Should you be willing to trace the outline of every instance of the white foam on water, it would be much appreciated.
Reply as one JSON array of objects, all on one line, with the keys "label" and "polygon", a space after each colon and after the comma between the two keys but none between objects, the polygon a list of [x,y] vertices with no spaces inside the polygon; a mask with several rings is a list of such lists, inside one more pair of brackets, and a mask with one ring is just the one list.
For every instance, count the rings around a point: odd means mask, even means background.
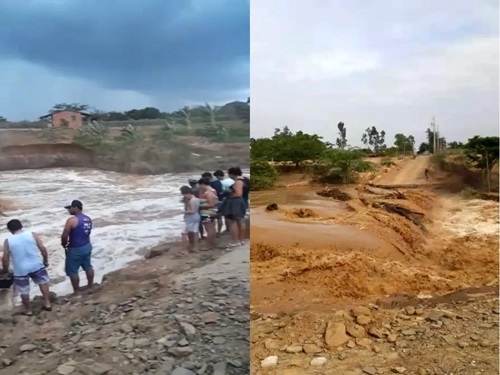
[{"label": "white foam on water", "polygon": [[[4,172],[0,173],[0,194],[3,199],[11,201],[16,205],[16,211],[5,212],[9,217],[2,218],[0,240],[2,244],[9,234],[6,230],[6,224],[10,219],[17,218],[21,220],[26,230],[31,230],[40,234],[49,252],[49,273],[52,280],[65,280],[51,287],[58,294],[71,293],[71,286],[64,273],[64,251],[60,245],[60,236],[68,214],[63,207],[76,198],[84,203],[84,212],[94,220],[94,228],[92,232],[93,260],[96,276],[96,282],[100,282],[104,274],[123,267],[131,261],[141,257],[135,253],[140,249],[154,246],[163,241],[178,238],[183,227],[181,197],[179,191],[180,186],[185,185],[190,174],[150,176],[133,176],[104,171],[63,169],[48,169],[44,170],[27,170]],[[38,288],[32,288],[32,294],[39,294]],[[82,286],[87,281],[82,273]]]}]

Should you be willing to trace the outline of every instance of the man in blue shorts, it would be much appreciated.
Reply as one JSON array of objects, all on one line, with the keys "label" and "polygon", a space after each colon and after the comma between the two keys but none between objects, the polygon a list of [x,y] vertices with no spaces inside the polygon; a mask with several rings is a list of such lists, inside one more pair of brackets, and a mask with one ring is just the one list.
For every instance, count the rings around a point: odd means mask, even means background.
[{"label": "man in blue shorts", "polygon": [[85,271],[88,283],[88,290],[93,288],[94,271],[91,263],[92,245],[90,241],[90,237],[93,225],[90,217],[82,213],[83,205],[81,201],[77,200],[73,200],[70,205],[64,207],[72,216],[66,222],[61,238],[61,244],[66,251],[66,255],[65,270],[67,275],[70,279],[74,292],[74,296],[79,296],[80,290],[80,285],[79,271],[80,267]]},{"label": "man in blue shorts", "polygon": [[32,315],[30,303],[30,280],[38,285],[43,296],[43,301],[42,310],[51,311],[51,307],[49,295],[49,285],[50,279],[46,269],[48,266],[48,253],[39,236],[31,231],[23,231],[22,223],[16,219],[12,219],[7,224],[7,228],[12,235],[4,241],[2,264],[4,273],[8,273],[11,259],[12,263],[15,290],[21,297],[23,308],[22,315]]}]

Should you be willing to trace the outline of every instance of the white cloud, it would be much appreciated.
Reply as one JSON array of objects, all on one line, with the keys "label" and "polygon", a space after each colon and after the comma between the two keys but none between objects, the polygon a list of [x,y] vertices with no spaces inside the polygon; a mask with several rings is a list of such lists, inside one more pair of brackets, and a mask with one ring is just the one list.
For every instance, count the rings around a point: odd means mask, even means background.
[{"label": "white cloud", "polygon": [[392,143],[394,134],[400,132],[414,135],[418,141],[423,141],[425,130],[434,114],[447,140],[464,140],[476,134],[498,134],[499,72],[498,2],[489,0],[478,2],[459,0],[405,2],[393,0],[354,1],[316,0],[305,2],[282,0],[252,0],[251,39],[251,130],[254,137],[271,135],[274,128],[287,125],[293,130],[302,130],[320,134],[331,140],[336,138],[336,124],[341,121],[346,122],[350,144],[359,145],[362,132],[368,126],[375,126],[388,132],[388,143]]}]

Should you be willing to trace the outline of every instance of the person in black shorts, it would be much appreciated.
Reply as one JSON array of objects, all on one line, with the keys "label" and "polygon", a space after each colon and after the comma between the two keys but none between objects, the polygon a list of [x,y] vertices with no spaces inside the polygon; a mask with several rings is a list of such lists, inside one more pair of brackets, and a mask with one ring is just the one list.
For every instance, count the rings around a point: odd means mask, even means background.
[{"label": "person in black shorts", "polygon": [[221,211],[231,224],[230,229],[233,242],[229,245],[232,247],[244,244],[245,232],[245,225],[244,220],[248,206],[249,184],[249,179],[242,176],[241,168],[235,167],[233,168],[229,168],[228,175],[236,182],[230,187],[231,192],[229,196],[225,199],[224,203],[221,207]]},{"label": "person in black shorts", "polygon": [[[222,203],[225,197],[223,185],[221,181],[216,177],[209,172],[202,173],[202,178],[210,180],[210,186],[216,193],[218,200],[218,209]],[[222,215],[218,214],[216,215],[217,227],[217,236],[220,237],[222,233],[223,227],[223,220]]]}]

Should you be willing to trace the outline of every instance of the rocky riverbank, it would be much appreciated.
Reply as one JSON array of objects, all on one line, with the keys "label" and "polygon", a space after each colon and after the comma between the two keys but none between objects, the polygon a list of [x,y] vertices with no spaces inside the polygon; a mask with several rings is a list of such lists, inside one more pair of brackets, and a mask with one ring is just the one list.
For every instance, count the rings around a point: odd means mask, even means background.
[{"label": "rocky riverbank", "polygon": [[252,314],[251,329],[251,351],[252,375],[343,374],[348,375],[409,374],[413,375],[494,374],[499,372],[498,353],[498,338],[499,316],[497,289],[478,298],[479,291],[471,295],[472,301],[465,298],[434,305],[408,305],[403,308],[384,308],[378,305],[360,305],[323,313],[304,312],[296,314],[279,316],[275,314],[267,315]]},{"label": "rocky riverbank", "polygon": [[45,374],[76,375],[130,374],[189,375],[212,374],[216,375],[249,374],[249,360],[249,305],[249,251],[247,245],[230,251],[221,249],[186,255],[181,253],[178,244],[164,244],[145,254],[149,259],[138,261],[121,270],[108,274],[92,294],[86,294],[79,300],[73,301],[60,297],[54,299],[54,311],[40,312],[32,317],[17,317],[3,316],[0,320],[0,374],[41,375]]}]

